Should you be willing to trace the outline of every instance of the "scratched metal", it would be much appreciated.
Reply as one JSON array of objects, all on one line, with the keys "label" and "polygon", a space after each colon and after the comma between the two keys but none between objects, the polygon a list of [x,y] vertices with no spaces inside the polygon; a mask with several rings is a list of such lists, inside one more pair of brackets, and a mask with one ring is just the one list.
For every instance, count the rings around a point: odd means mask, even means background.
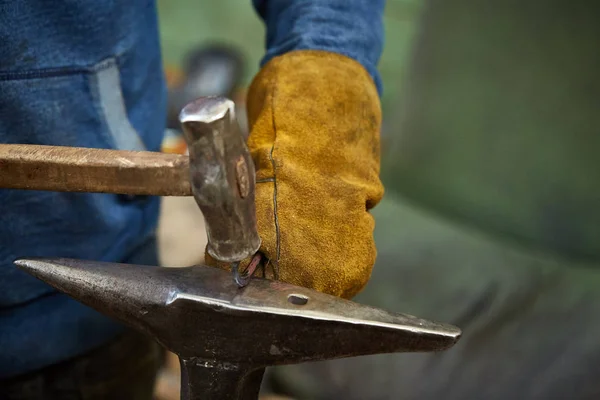
[{"label": "scratched metal", "polygon": [[382,353],[439,351],[449,348],[459,339],[461,332],[456,327],[403,314],[392,313],[289,284],[255,278],[249,286],[241,289],[232,281],[230,273],[213,267],[197,266],[177,269],[63,259],[22,259],[15,262],[19,267],[59,290],[107,315],[117,319],[154,338],[164,347],[179,355],[182,368],[182,399],[257,399],[264,368],[268,366]]}]

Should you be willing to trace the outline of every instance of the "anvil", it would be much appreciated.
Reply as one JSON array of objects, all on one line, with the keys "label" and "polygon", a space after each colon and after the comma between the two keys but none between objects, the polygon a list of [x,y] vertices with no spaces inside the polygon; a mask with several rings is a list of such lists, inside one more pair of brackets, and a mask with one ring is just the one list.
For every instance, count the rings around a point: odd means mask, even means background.
[{"label": "anvil", "polygon": [[298,363],[381,353],[440,351],[452,346],[461,335],[458,328],[417,318],[409,315],[392,313],[289,284],[253,277],[251,284],[240,289],[227,271],[207,266],[195,266],[183,268],[165,268],[63,259],[23,259],[16,262],[19,267],[79,301],[154,338],[163,346],[179,356],[182,370],[181,399],[217,399],[248,400],[257,398],[264,370],[266,366]]}]

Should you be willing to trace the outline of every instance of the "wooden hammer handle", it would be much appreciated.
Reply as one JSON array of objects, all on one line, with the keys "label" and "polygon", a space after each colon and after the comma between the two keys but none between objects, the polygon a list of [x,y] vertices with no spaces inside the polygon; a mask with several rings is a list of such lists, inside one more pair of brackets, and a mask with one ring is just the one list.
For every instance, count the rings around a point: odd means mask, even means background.
[{"label": "wooden hammer handle", "polygon": [[168,154],[156,152],[98,149],[55,146],[10,144],[0,144],[0,188],[70,192],[86,192],[143,195],[174,196],[192,196],[189,177],[189,158],[184,155]]}]

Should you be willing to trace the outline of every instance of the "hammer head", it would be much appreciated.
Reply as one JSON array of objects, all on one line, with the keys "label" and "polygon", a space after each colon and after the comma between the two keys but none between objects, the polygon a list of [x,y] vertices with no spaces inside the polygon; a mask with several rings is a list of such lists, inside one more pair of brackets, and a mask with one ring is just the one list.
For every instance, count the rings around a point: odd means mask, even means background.
[{"label": "hammer head", "polygon": [[203,97],[187,105],[181,112],[179,117],[188,147],[190,159],[190,179],[193,195],[203,214],[206,224],[208,240],[207,252],[215,259],[225,262],[238,262],[257,253],[261,243],[256,224],[255,197],[255,172],[254,165],[235,116],[235,107],[232,101],[223,97]]},{"label": "hammer head", "polygon": [[210,362],[260,367],[380,353],[428,351],[438,351],[452,346],[460,337],[460,330],[452,326],[420,319],[409,315],[392,313],[292,285],[255,278],[251,285],[241,289],[231,280],[230,273],[204,265],[177,269],[63,259],[22,259],[15,263],[21,268],[74,298],[151,336],[168,349],[184,358],[192,357]]}]

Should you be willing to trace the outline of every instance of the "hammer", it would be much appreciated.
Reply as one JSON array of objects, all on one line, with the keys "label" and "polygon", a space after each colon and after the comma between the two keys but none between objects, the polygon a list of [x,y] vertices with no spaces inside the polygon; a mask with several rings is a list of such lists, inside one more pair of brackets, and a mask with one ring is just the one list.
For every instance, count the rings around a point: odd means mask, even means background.
[{"label": "hammer", "polygon": [[[227,271],[201,265],[175,269],[64,259],[23,259],[15,261],[19,267],[75,299],[152,337],[160,344],[179,356],[182,372],[181,399],[257,399],[265,367],[270,366],[392,352],[439,351],[450,347],[460,338],[460,330],[456,327],[369,307],[304,288],[259,278],[240,277],[237,269],[233,268],[234,280]],[[170,155],[88,149],[28,147],[21,145],[0,145],[0,186],[27,189],[83,191],[136,194],[193,194],[205,217],[209,243],[206,251],[215,259],[236,265],[241,260],[255,254],[260,245],[254,206],[254,166],[235,120],[233,103],[225,98],[202,98],[186,106],[179,115],[189,148],[189,161]]]}]

